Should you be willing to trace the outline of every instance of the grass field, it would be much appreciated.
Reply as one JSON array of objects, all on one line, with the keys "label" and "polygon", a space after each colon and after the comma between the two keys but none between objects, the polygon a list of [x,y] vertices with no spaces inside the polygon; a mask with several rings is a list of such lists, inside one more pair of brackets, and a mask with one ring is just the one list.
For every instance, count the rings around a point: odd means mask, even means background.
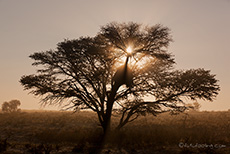
[{"label": "grass field", "polygon": [[[109,135],[104,145],[102,153],[121,154],[119,153],[129,154],[127,153],[139,154],[143,153],[147,154],[176,153],[186,154],[193,153],[214,153],[230,153],[230,112],[194,112],[196,111],[185,114],[173,115],[166,114],[162,114],[156,117],[149,115],[145,117],[141,117],[135,121],[126,125],[120,132],[114,132]],[[102,134],[102,128],[100,127],[95,114],[90,112],[80,112],[74,113],[65,111],[65,112],[58,111],[54,112],[23,111],[20,113],[0,113],[0,153],[7,154],[54,154],[93,153],[97,147],[97,146]],[[114,116],[112,120],[114,126],[119,120]]]}]

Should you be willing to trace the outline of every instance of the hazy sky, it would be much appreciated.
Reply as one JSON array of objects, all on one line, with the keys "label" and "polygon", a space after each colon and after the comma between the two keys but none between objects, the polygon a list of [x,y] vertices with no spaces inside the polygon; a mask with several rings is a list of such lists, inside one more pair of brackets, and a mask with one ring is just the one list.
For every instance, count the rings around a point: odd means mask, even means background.
[{"label": "hazy sky", "polygon": [[[27,57],[31,54],[38,51],[43,51],[55,48],[57,43],[67,39],[73,39],[82,36],[94,36],[99,31],[100,27],[112,21],[123,22],[127,22],[131,21],[150,25],[154,25],[159,23],[170,28],[174,41],[169,47],[169,51],[173,53],[179,69],[200,68],[210,69],[214,75],[215,73],[221,87],[220,93],[214,102],[204,102],[200,101],[203,110],[225,110],[230,109],[230,49],[230,0],[114,0],[39,0],[0,0],[0,100],[0,104],[11,99],[19,99],[22,103],[21,108],[26,109],[39,109],[40,105],[38,104],[39,100],[32,95],[28,95],[28,91],[24,91],[19,82],[21,76],[35,73],[36,68],[31,66],[32,61]],[[50,109],[49,106],[44,109]]]}]

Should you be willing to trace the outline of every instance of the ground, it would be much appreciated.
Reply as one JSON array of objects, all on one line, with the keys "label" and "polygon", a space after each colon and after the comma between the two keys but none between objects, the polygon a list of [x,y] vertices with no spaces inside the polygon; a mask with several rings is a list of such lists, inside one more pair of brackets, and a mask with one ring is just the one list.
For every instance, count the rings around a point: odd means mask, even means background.
[{"label": "ground", "polygon": [[[149,115],[140,118],[128,124],[119,132],[114,132],[109,135],[107,140],[104,143],[103,149],[100,153],[111,154],[143,154],[180,153],[180,154],[195,153],[211,153],[215,154],[230,153],[230,112],[194,112],[183,113],[178,115],[162,114],[156,117]],[[63,154],[86,153],[94,153],[99,146],[102,134],[102,129],[99,124],[96,114],[89,112],[76,112],[76,113],[64,111],[21,111],[21,113],[0,113],[0,153],[7,154]],[[119,119],[116,117],[112,117],[113,127],[117,124]]]}]

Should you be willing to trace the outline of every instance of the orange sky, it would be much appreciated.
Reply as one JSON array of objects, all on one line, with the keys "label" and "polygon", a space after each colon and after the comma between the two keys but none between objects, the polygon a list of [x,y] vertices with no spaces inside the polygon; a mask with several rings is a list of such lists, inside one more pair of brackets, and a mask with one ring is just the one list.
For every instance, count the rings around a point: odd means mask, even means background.
[{"label": "orange sky", "polygon": [[[101,26],[113,21],[122,22],[127,22],[132,21],[145,24],[154,25],[159,23],[172,29],[172,34],[174,41],[169,47],[169,51],[173,53],[179,69],[198,68],[210,69],[212,73],[216,74],[220,84],[221,88],[220,94],[214,102],[204,102],[200,101],[203,110],[226,110],[230,109],[230,79],[229,62],[230,54],[229,48],[230,38],[230,0],[142,0],[117,0],[115,1],[101,0],[96,1],[92,0],[70,0],[66,1],[60,0],[41,0],[37,1],[25,0],[0,0],[0,100],[0,104],[11,99],[19,99],[22,103],[21,108],[26,109],[39,109],[39,99],[32,96],[34,95],[28,95],[28,91],[23,91],[23,88],[18,81],[22,75],[34,73],[36,69],[31,66],[32,61],[27,57],[31,54],[37,51],[43,51],[55,48],[57,43],[62,41],[67,38],[72,39],[82,36],[94,36],[99,30]],[[47,107],[44,109],[52,109],[55,107]]]}]

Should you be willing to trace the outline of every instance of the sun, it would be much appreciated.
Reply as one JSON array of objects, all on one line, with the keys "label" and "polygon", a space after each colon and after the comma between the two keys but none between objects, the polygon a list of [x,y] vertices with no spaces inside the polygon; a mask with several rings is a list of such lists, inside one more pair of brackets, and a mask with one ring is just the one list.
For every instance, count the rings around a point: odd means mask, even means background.
[{"label": "sun", "polygon": [[130,54],[132,53],[132,48],[129,46],[126,50],[127,53]]}]

